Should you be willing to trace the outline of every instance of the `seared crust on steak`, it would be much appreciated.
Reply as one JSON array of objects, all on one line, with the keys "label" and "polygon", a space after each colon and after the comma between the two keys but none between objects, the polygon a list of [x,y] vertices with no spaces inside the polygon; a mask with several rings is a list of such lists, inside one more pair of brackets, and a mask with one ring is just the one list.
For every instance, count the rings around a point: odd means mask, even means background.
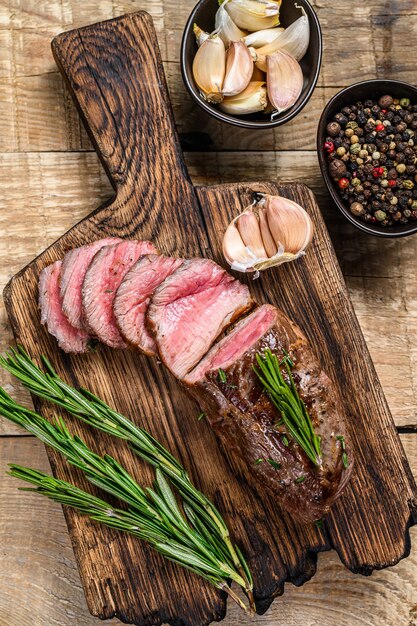
[{"label": "seared crust on steak", "polygon": [[[333,383],[323,371],[301,330],[277,309],[266,304],[241,322],[225,339],[211,350],[217,352],[217,358],[209,353],[206,358],[214,368],[204,372],[204,361],[185,380],[188,389],[197,400],[223,445],[245,464],[248,472],[259,480],[299,522],[310,523],[326,514],[349,480],[353,461],[341,400]],[[293,374],[300,396],[307,406],[316,434],[321,435],[322,466],[315,466],[287,432],[284,425],[280,424],[280,416],[264,391],[253,368],[256,364],[256,353],[263,353],[268,347],[281,360],[286,351],[294,362]],[[250,327],[261,326],[259,335],[247,341]],[[341,436],[345,444],[348,467],[344,467]],[[267,330],[259,321],[262,316],[270,316]],[[231,358],[227,347],[232,345],[235,355]],[[225,375],[219,376],[219,369],[223,370]]]}]

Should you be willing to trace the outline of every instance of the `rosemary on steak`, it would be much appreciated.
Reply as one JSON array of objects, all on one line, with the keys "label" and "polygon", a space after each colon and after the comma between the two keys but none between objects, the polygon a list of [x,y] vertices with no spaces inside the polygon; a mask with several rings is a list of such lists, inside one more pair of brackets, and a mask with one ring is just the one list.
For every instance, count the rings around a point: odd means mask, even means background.
[{"label": "rosemary on steak", "polygon": [[[264,354],[256,354],[258,367],[254,366],[254,370],[272,402],[279,412],[288,433],[304,451],[310,460],[317,466],[321,465],[321,437],[315,434],[311,418],[305,405],[298,393],[291,370],[294,364],[286,353],[281,363],[276,356],[268,348]],[[281,370],[283,366],[287,372],[288,383],[284,378]]]},{"label": "rosemary on steak", "polygon": [[[69,484],[33,470],[12,466],[11,474],[36,485],[36,490],[52,499],[75,508],[99,522],[131,533],[149,542],[153,548],[170,559],[202,576],[226,592],[244,609],[249,610],[228,585],[229,578],[241,586],[248,596],[252,610],[254,606],[252,578],[247,564],[238,547],[233,545],[227,527],[218,510],[191,482],[184,468],[165,448],[148,433],[108,406],[101,400],[86,390],[77,390],[60,379],[46,358],[42,356],[45,372],[38,368],[21,347],[0,358],[0,365],[14,375],[34,394],[58,405],[90,425],[129,442],[133,451],[156,468],[156,477],[153,489],[140,487],[119,463],[110,456],[100,457],[90,450],[80,438],[71,435],[62,420],[52,423],[33,411],[17,403],[0,387],[0,414],[21,426],[63,454],[67,461],[82,470],[89,481],[128,504],[127,511],[118,509]],[[182,499],[180,507],[170,485],[175,487]]]}]

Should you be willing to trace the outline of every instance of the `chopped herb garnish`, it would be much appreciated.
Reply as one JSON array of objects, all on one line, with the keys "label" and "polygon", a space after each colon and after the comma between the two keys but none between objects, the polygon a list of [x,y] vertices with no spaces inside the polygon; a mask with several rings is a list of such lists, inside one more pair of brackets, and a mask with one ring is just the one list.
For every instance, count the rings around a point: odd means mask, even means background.
[{"label": "chopped herb garnish", "polygon": [[259,458],[255,461],[254,465],[256,466],[264,462],[264,459],[260,458]]},{"label": "chopped herb garnish", "polygon": [[341,442],[341,446],[343,451],[346,449],[345,440],[344,436],[342,435],[337,435],[336,438],[336,440]]},{"label": "chopped herb garnish", "polygon": [[337,435],[336,438],[337,441],[340,441],[342,450],[342,460],[344,468],[347,469],[349,465],[348,458],[346,451],[345,437],[342,435]]},{"label": "chopped herb garnish", "polygon": [[323,519],[318,519],[314,521],[314,525],[319,528],[322,529],[323,527]]},{"label": "chopped herb garnish", "polygon": [[232,389],[233,388],[237,388],[237,385],[227,383],[227,378],[226,374],[223,369],[219,368],[218,373],[218,377],[221,383],[225,384],[228,388]]},{"label": "chopped herb garnish", "polygon": [[[256,356],[258,367],[254,367],[255,372],[274,405],[280,413],[288,433],[304,451],[310,460],[316,465],[321,465],[321,438],[315,433],[311,418],[305,405],[298,393],[291,370],[292,361],[286,353],[281,365],[271,350],[267,349],[263,355],[258,353]],[[284,379],[281,370],[281,366],[285,367],[289,383]],[[282,437],[283,445],[288,445]]]},{"label": "chopped herb garnish", "polygon": [[113,293],[113,290],[109,289],[107,289],[106,288],[105,293]]},{"label": "chopped herb garnish", "polygon": [[274,469],[279,470],[282,468],[282,465],[274,460],[269,458],[270,459],[267,459],[268,462]]},{"label": "chopped herb garnish", "polygon": [[289,441],[287,437],[285,436],[287,435],[283,435],[282,437],[282,441],[287,448],[289,445]]},{"label": "chopped herb garnish", "polygon": [[203,412],[199,414],[197,418],[198,422],[199,421],[205,417],[207,415]]},{"label": "chopped herb garnish", "polygon": [[299,476],[294,482],[298,484],[304,482],[306,478],[306,476]]},{"label": "chopped herb garnish", "polygon": [[227,378],[226,374],[223,369],[220,368],[218,371],[218,375],[220,382],[225,383],[227,382]]},{"label": "chopped herb garnish", "polygon": [[287,351],[284,350],[284,358],[281,362],[280,364],[283,365],[285,365],[285,363],[288,363],[289,367],[292,368],[294,367],[294,362],[290,357],[287,352]]}]

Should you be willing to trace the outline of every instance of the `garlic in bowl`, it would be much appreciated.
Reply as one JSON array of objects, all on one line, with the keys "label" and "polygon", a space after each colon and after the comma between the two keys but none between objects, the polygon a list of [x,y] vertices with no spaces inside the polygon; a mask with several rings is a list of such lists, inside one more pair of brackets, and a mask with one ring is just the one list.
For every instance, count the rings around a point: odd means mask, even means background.
[{"label": "garlic in bowl", "polygon": [[223,243],[223,253],[232,270],[243,272],[258,272],[291,261],[295,260],[304,255],[314,236],[314,225],[308,213],[298,204],[284,197],[257,194],[257,199],[230,223],[224,234]]},{"label": "garlic in bowl", "polygon": [[[269,0],[223,0],[219,6],[217,0],[200,0],[189,18],[184,33],[181,52],[181,66],[185,85],[196,102],[214,117],[245,128],[267,128],[277,126],[287,122],[300,112],[311,96],[317,81],[321,62],[322,44],[320,27],[316,15],[307,0]],[[213,48],[218,47],[217,62],[213,60]],[[205,44],[211,39],[216,40],[214,46]]]}]

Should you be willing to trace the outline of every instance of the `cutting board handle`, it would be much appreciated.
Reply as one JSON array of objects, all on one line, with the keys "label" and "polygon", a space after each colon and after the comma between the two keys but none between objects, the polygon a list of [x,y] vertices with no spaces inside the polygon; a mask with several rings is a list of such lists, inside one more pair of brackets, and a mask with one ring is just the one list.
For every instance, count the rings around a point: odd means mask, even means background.
[{"label": "cutting board handle", "polygon": [[119,200],[129,202],[138,194],[151,193],[166,180],[171,186],[185,180],[189,181],[175,127],[156,36],[151,17],[142,11],[58,35],[52,42],[52,49],[56,62],[66,81],[91,139],[115,189]]}]

